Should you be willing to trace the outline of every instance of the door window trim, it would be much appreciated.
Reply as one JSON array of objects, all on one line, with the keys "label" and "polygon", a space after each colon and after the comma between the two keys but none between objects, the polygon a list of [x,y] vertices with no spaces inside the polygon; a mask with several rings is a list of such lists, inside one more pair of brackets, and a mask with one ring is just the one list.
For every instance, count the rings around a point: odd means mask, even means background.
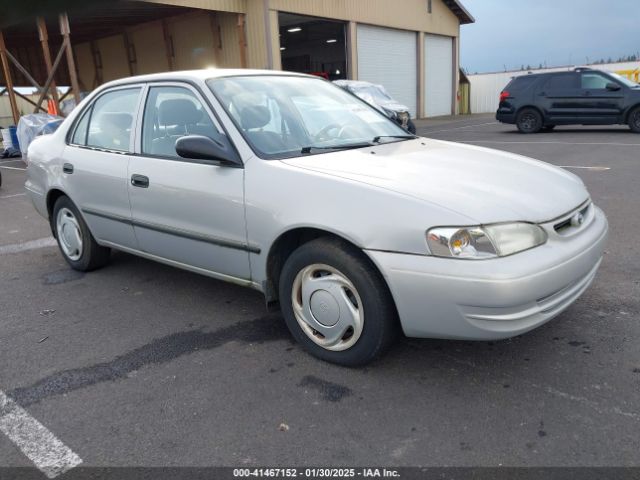
[{"label": "door window trim", "polygon": [[[134,141],[137,128],[137,120],[143,94],[145,90],[145,84],[141,83],[134,83],[130,84],[120,85],[104,89],[97,94],[78,115],[74,120],[74,122],[67,133],[65,140],[66,145],[91,150],[124,155],[128,155],[132,154],[135,147]],[[118,150],[101,147],[87,145],[88,138],[88,134],[95,104],[99,99],[108,93],[121,90],[131,90],[138,88],[140,91],[132,117],[132,122],[128,150]],[[77,129],[85,114],[89,115],[84,145],[73,143],[73,138]],[[134,148],[130,148],[133,144]]]}]

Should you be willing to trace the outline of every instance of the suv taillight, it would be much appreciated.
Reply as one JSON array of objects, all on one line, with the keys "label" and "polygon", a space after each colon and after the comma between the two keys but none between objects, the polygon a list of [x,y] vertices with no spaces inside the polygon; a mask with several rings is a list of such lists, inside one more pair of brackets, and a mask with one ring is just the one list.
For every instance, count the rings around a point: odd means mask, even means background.
[{"label": "suv taillight", "polygon": [[509,92],[505,90],[500,93],[499,100],[501,102],[507,99],[510,95],[510,93]]}]

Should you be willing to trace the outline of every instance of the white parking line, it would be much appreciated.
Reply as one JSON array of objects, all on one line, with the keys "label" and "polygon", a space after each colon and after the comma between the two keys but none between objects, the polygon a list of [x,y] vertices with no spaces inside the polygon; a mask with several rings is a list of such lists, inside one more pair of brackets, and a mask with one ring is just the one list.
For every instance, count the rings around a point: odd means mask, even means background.
[{"label": "white parking line", "polygon": [[460,143],[468,143],[472,144],[479,143],[508,144],[549,144],[572,145],[608,146],[629,146],[636,147],[640,146],[640,143],[623,143],[601,142],[572,142],[550,141],[509,141],[487,140],[469,140],[465,141],[461,140],[451,140]]},{"label": "white parking line", "polygon": [[19,162],[23,162],[24,161],[20,158],[16,158],[14,159],[9,159],[0,161],[0,164],[9,163]]},{"label": "white parking line", "polygon": [[579,169],[583,169],[597,171],[606,171],[611,169],[611,167],[595,166],[558,166],[561,168]]},{"label": "white parking line", "polygon": [[83,460],[37,420],[31,416],[21,407],[0,389],[0,432],[4,433],[22,452],[41,471],[49,478],[53,478],[81,464]]},{"label": "white parking line", "polygon": [[21,193],[17,194],[14,194],[10,195],[0,196],[0,199],[13,198],[13,197],[24,196],[27,194],[25,193]]},{"label": "white parking line", "polygon": [[30,250],[44,248],[53,246],[57,245],[56,240],[52,237],[47,237],[43,238],[16,244],[0,245],[0,255],[17,253]]},{"label": "white parking line", "polygon": [[25,168],[12,167],[4,166],[0,165],[0,168],[5,169],[14,170],[18,170],[23,171],[27,169]]},{"label": "white parking line", "polygon": [[489,122],[485,123],[470,125],[458,127],[448,129],[444,129],[426,132],[424,136],[427,136],[434,133],[444,132],[470,128],[481,126],[491,125],[495,125],[499,123],[494,121],[493,122]]}]

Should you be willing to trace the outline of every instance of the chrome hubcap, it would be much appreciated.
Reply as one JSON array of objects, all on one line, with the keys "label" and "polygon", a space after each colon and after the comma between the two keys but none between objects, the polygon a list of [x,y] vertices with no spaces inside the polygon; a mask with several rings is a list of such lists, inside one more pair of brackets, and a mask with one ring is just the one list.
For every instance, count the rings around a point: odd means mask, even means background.
[{"label": "chrome hubcap", "polygon": [[63,253],[71,260],[76,261],[82,256],[83,248],[82,233],[78,222],[72,211],[66,208],[62,208],[58,213],[56,221],[56,227],[58,240]]},{"label": "chrome hubcap", "polygon": [[364,313],[360,296],[351,281],[337,269],[325,264],[313,264],[302,269],[295,277],[292,290],[292,302],[294,314],[299,325],[305,334],[316,344],[328,350],[337,351],[345,350],[353,346],[361,336],[364,322]]}]

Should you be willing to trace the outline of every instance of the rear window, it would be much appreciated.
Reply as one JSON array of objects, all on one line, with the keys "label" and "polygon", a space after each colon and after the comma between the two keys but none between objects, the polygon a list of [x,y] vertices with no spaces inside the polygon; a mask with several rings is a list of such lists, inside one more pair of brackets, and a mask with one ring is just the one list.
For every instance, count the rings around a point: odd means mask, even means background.
[{"label": "rear window", "polygon": [[506,89],[511,90],[519,90],[529,88],[536,81],[538,77],[536,76],[525,75],[525,76],[516,77],[507,85]]},{"label": "rear window", "polygon": [[565,74],[552,75],[546,83],[544,88],[549,91],[568,90],[577,88],[577,75],[573,73],[563,73]]}]

